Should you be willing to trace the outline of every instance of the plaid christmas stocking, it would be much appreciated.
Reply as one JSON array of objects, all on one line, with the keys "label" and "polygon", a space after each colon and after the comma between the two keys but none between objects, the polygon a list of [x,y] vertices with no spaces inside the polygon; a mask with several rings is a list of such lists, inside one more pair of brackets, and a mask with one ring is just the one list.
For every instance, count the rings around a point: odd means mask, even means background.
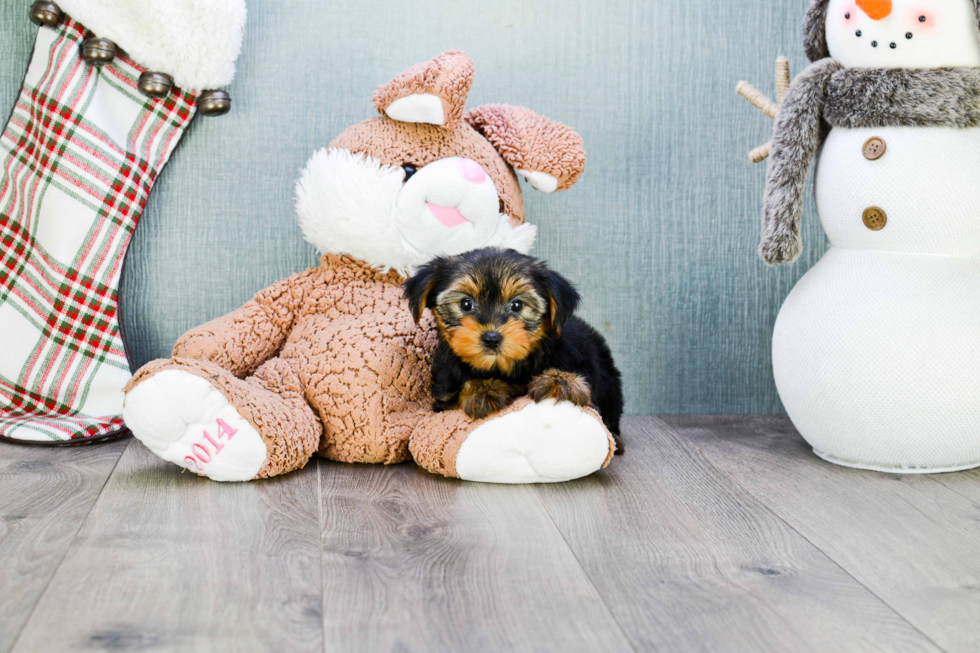
[{"label": "plaid christmas stocking", "polygon": [[[0,438],[22,442],[53,443],[101,440],[122,433],[123,386],[131,376],[118,319],[118,286],[125,252],[154,183],[197,111],[220,113],[227,109],[226,94],[190,90],[229,83],[245,20],[242,0],[215,1],[213,9],[229,9],[222,19],[238,28],[225,52],[212,53],[216,60],[192,65],[168,51],[188,39],[204,38],[213,25],[209,11],[191,11],[192,0],[140,0],[148,21],[173,14],[173,22],[156,37],[170,42],[147,41],[139,13],[124,7],[130,0],[69,0],[62,3],[34,2],[30,17],[41,24],[23,86],[0,140]],[[155,65],[152,74],[137,59]]]}]

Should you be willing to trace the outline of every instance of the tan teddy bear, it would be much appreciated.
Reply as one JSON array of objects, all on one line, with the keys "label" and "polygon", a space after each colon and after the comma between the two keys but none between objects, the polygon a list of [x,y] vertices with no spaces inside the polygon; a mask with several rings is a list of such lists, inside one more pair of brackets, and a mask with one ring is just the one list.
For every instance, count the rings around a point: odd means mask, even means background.
[{"label": "tan teddy bear", "polygon": [[136,437],[162,458],[219,481],[240,481],[278,475],[304,466],[313,453],[343,462],[396,463],[412,458],[432,473],[478,481],[509,483],[562,481],[590,474],[607,464],[614,451],[614,442],[595,411],[549,400],[536,404],[525,398],[485,420],[472,421],[459,410],[436,414],[431,410],[430,359],[437,338],[430,317],[417,327],[399,284],[418,266],[439,254],[455,254],[490,245],[529,251],[535,228],[524,224],[524,207],[516,172],[543,192],[570,189],[585,167],[581,139],[572,129],[519,107],[488,104],[463,113],[475,68],[463,52],[448,52],[407,71],[377,91],[373,102],[382,115],[351,127],[309,161],[297,186],[299,219],[305,236],[322,254],[321,264],[262,291],[242,307],[181,336],[170,359],[144,365],[127,387],[124,418]]}]

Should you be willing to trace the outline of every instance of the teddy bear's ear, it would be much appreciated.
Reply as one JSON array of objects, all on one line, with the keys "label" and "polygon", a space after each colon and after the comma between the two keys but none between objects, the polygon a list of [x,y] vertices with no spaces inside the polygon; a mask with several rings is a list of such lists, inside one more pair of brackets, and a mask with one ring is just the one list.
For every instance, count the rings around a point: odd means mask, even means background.
[{"label": "teddy bear's ear", "polygon": [[379,113],[401,122],[433,124],[444,127],[454,127],[463,116],[466,99],[472,85],[475,67],[469,56],[461,51],[448,51],[427,62],[415,65],[388,83],[378,88],[374,95],[373,102]]},{"label": "teddy bear's ear", "polygon": [[488,139],[508,164],[514,168],[517,174],[524,177],[537,190],[548,192],[570,189],[583,172],[585,165],[585,154],[581,137],[568,126],[548,119],[526,108],[506,105],[483,105],[468,111],[464,117],[465,121]]}]

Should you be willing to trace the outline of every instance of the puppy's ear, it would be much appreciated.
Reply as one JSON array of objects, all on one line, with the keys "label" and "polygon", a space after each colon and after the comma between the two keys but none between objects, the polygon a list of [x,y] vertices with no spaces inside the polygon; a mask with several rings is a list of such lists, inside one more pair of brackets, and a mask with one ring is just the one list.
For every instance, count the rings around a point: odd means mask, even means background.
[{"label": "puppy's ear", "polygon": [[543,276],[549,297],[550,319],[551,325],[556,335],[560,336],[562,327],[573,315],[580,301],[580,295],[569,280],[552,270],[543,270]]},{"label": "puppy's ear", "polygon": [[461,51],[448,51],[429,61],[412,67],[388,83],[378,88],[373,99],[378,112],[400,122],[431,124],[448,128],[453,127],[462,119],[467,96],[473,83],[474,64],[467,54]]},{"label": "puppy's ear", "polygon": [[453,263],[451,259],[441,257],[435,259],[424,265],[410,278],[403,283],[404,295],[407,300],[414,319],[417,325],[421,320],[425,309],[434,307],[436,298],[441,290],[445,286],[447,275],[451,270]]},{"label": "puppy's ear", "polygon": [[570,189],[583,172],[585,165],[585,154],[581,137],[568,126],[548,119],[526,108],[507,105],[483,105],[470,110],[464,117],[467,123],[488,139],[499,153],[518,175],[523,176],[537,190],[548,192]]}]

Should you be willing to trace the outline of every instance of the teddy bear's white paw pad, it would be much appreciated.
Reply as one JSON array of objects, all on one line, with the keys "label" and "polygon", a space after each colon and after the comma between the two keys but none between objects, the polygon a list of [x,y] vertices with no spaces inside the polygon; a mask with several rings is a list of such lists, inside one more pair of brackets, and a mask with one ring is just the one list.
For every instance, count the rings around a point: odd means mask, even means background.
[{"label": "teddy bear's white paw pad", "polygon": [[237,411],[220,392],[205,379],[181,370],[165,370],[148,378],[126,395],[123,414],[126,424],[137,438],[159,457],[218,481],[244,481],[253,479],[264,464],[267,456],[267,449],[260,435]]},{"label": "teddy bear's white paw pad", "polygon": [[586,476],[600,469],[609,452],[609,442],[603,425],[593,416],[568,402],[556,403],[552,400],[546,400],[489,421],[472,432],[463,443],[457,455],[456,470],[460,478],[471,481],[514,484],[562,482]]}]

